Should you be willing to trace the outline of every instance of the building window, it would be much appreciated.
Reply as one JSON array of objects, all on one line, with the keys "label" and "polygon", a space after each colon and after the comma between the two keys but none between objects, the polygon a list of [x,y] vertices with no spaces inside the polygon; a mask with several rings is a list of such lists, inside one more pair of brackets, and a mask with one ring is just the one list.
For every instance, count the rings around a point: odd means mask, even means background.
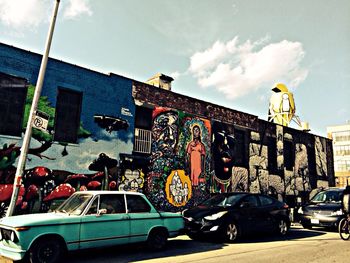
[{"label": "building window", "polygon": [[135,134],[134,147],[133,151],[138,153],[142,153],[147,154],[151,153],[152,131],[151,133],[152,125],[152,116],[153,110],[149,108],[138,106],[136,106],[135,115]]},{"label": "building window", "polygon": [[350,131],[344,131],[340,132],[333,132],[333,134],[332,134],[334,142],[343,142],[350,141]]},{"label": "building window", "polygon": [[284,167],[288,170],[292,171],[294,166],[295,152],[292,141],[284,140]]},{"label": "building window", "polygon": [[268,138],[268,169],[270,173],[276,173],[277,169],[277,145],[276,138]]},{"label": "building window", "polygon": [[82,99],[82,93],[76,91],[60,88],[59,87],[56,106],[55,125],[54,140],[59,142],[70,143],[77,143],[78,131],[80,127],[80,118]]},{"label": "building window", "polygon": [[247,153],[245,145],[245,133],[244,131],[235,129],[234,132],[235,141],[234,152],[234,165],[237,166],[245,167],[247,166],[246,159],[247,161],[246,155]]},{"label": "building window", "polygon": [[146,130],[137,128],[135,128],[135,140],[134,147],[133,151],[136,152],[140,153],[144,153],[148,154],[151,153],[151,147],[152,133],[150,130]]},{"label": "building window", "polygon": [[17,79],[8,75],[0,73],[0,111],[1,115],[0,128],[0,134],[5,135],[17,136],[21,136],[23,119],[23,115],[24,109],[27,93],[27,85],[24,79]]},{"label": "building window", "polygon": [[152,114],[153,110],[149,108],[138,106],[136,106],[135,115],[135,127],[147,130],[151,130],[152,126]]}]

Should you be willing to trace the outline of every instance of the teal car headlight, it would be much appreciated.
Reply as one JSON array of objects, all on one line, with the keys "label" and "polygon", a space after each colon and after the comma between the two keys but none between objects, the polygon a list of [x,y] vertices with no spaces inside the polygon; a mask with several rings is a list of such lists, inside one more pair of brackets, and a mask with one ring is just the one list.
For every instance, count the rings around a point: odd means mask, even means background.
[{"label": "teal car headlight", "polygon": [[218,212],[218,213],[203,217],[205,218],[203,219],[210,220],[216,220],[220,218],[228,212],[226,211],[220,211],[222,212]]},{"label": "teal car headlight", "polygon": [[343,215],[343,211],[341,209],[331,212],[331,216],[334,216]]},{"label": "teal car headlight", "polygon": [[16,233],[13,231],[11,231],[10,240],[13,242],[17,242],[18,240]]}]

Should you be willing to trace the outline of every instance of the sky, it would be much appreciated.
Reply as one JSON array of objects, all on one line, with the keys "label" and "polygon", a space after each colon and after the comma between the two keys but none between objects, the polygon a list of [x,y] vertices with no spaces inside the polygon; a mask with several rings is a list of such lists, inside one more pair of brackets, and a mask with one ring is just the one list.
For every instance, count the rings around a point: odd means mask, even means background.
[{"label": "sky", "polygon": [[[174,77],[171,91],[255,115],[266,121],[272,89],[276,83],[283,83],[293,92],[296,108],[296,115],[304,122],[308,122],[312,133],[326,137],[326,126],[346,124],[350,119],[350,17],[350,0],[344,0],[146,0],[61,0],[50,53],[51,57],[107,74],[111,72],[144,82],[158,72]],[[0,0],[0,42],[38,53],[43,54],[55,0]],[[294,124],[290,124],[294,128],[298,127]]]}]

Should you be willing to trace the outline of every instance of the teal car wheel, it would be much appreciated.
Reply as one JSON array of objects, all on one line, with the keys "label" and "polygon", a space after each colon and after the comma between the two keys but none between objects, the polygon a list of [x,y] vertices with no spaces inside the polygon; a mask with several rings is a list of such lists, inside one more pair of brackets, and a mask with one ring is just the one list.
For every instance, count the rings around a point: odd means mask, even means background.
[{"label": "teal car wheel", "polygon": [[148,237],[147,243],[149,248],[153,250],[159,250],[163,249],[166,245],[168,236],[167,231],[163,229],[156,229],[152,230]]},{"label": "teal car wheel", "polygon": [[60,262],[63,257],[64,251],[65,251],[64,246],[61,241],[57,238],[49,237],[45,238],[42,238],[38,240],[34,243],[30,249],[29,254],[29,259],[31,263],[56,263]]}]

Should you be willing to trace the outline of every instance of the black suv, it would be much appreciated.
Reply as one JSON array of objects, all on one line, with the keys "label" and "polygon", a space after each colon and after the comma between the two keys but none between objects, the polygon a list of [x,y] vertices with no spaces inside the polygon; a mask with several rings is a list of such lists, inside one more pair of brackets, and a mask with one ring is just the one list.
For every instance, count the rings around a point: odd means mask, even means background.
[{"label": "black suv", "polygon": [[342,209],[342,200],[344,188],[328,188],[330,189],[323,190],[316,194],[310,201],[310,202],[302,206],[298,210],[298,216],[303,227],[310,229],[314,226],[323,227],[336,228],[338,225],[340,220],[344,217]]}]

